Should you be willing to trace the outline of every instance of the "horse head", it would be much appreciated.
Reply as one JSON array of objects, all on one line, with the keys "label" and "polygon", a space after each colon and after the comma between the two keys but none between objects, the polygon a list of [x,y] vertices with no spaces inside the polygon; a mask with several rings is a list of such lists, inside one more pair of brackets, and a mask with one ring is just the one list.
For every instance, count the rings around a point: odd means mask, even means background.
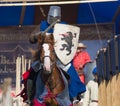
[{"label": "horse head", "polygon": [[43,46],[41,48],[41,53],[40,57],[41,63],[42,61],[44,71],[42,71],[46,74],[48,74],[52,73],[52,71],[55,65],[56,59],[55,53],[54,50],[54,38],[52,34],[48,35],[44,34],[46,35],[43,35],[42,40],[41,37],[38,37],[38,44]]},{"label": "horse head", "polygon": [[56,59],[54,51],[54,39],[53,34],[40,33],[36,33],[38,34],[31,35],[29,41],[30,39],[30,43],[34,44],[32,43],[38,43],[38,45],[39,57],[37,58],[39,58],[41,63],[42,63],[44,71],[44,73],[49,74],[52,72],[53,67],[55,64]]}]

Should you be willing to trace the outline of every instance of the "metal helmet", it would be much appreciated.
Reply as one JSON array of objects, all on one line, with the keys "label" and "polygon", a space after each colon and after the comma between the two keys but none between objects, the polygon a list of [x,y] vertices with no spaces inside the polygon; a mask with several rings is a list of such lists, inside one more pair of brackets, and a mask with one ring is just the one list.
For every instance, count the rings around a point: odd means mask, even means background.
[{"label": "metal helmet", "polygon": [[58,6],[50,6],[50,8],[48,14],[47,22],[50,24],[51,24],[58,19],[61,20],[61,8]]}]

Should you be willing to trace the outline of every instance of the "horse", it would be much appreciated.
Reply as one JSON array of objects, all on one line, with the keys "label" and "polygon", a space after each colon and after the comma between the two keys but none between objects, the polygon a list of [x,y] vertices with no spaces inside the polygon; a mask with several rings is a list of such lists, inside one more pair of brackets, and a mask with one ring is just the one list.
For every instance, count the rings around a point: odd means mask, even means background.
[{"label": "horse", "polygon": [[[54,38],[53,34],[47,35],[46,33],[44,34],[39,34],[36,41],[37,41],[38,45],[38,50],[36,51],[40,51],[35,54],[37,54],[36,57],[39,58],[40,61],[42,65],[42,68],[39,73],[36,80],[36,93],[35,95],[36,99],[34,101],[34,106],[72,106],[72,104],[69,97],[68,83],[69,83],[67,78],[64,76],[68,74],[66,74],[58,67],[56,63],[57,59],[54,49],[54,43],[55,45]],[[38,102],[41,101],[43,102]],[[41,88],[41,92],[40,90]]]}]

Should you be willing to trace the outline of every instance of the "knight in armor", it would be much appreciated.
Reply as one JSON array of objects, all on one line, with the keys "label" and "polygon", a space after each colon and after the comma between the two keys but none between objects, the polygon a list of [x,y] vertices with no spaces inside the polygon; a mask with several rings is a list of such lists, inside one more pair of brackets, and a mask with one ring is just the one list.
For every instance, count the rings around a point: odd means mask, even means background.
[{"label": "knight in armor", "polygon": [[[27,94],[26,96],[22,95],[25,100],[23,101],[28,102],[26,103],[33,105],[31,104],[34,96],[35,87],[36,85],[35,86],[37,76],[39,72],[42,68],[42,66],[40,62],[40,60],[38,60],[39,58],[40,51],[39,51],[35,54],[36,55],[32,57],[34,57],[33,62],[30,69],[25,72],[27,73],[23,74],[23,77],[25,84],[26,87],[25,90]],[[59,20],[60,22],[61,18],[61,8],[58,6],[51,6],[49,11],[47,21],[43,20],[45,21],[41,21],[40,28],[40,32],[44,32],[51,24],[57,20]],[[33,43],[37,41],[37,38],[32,36],[32,38],[30,38],[30,42]],[[47,34],[52,33],[53,33],[53,28],[49,29],[51,30],[48,30]],[[37,56],[39,57],[36,57]]]},{"label": "knight in armor", "polygon": [[[35,89],[37,76],[39,72],[42,68],[42,67],[41,63],[39,59],[40,51],[38,51],[34,54],[33,58],[33,62],[29,70],[28,70],[22,75],[23,79],[22,82],[24,85],[24,89],[20,92],[21,93],[16,96],[20,96],[19,95],[23,98],[23,102],[25,102],[31,105],[31,106],[34,104],[32,104],[35,92]],[[44,32],[51,24],[57,20],[61,21],[59,20],[61,20],[61,8],[58,6],[51,6],[49,11],[47,21],[46,20],[42,21],[41,20],[40,28],[40,32]],[[30,43],[35,43],[37,41],[37,37],[35,36],[30,36],[30,40],[29,38]],[[49,29],[51,30],[48,30],[47,34],[52,33],[53,33],[53,28]]]},{"label": "knight in armor", "polygon": [[[27,87],[26,91],[27,93],[27,102],[31,104],[33,99],[34,91],[36,84],[35,86],[36,82],[35,84],[36,78],[37,76],[42,67],[42,66],[40,62],[40,60],[35,59],[32,65],[31,64],[31,68],[27,71],[27,74],[23,75],[24,78],[26,82],[25,84]],[[78,94],[81,93],[85,92],[86,90],[85,86],[80,80],[77,73],[76,72],[74,67],[73,67],[72,63],[73,62],[69,63],[69,67],[67,68],[66,73],[70,76],[70,80],[71,80],[69,84],[69,94],[71,99],[74,99],[72,98],[77,97]],[[59,20],[60,23],[65,24],[66,24],[65,22],[61,22],[61,8],[58,6],[50,6],[50,7],[47,20],[41,21],[40,28],[40,32],[44,32],[51,24],[57,20]],[[46,34],[53,33],[54,27],[53,27],[46,32],[48,33]],[[37,55],[39,57],[38,55],[40,54],[39,52],[41,51],[38,51]],[[63,70],[65,71],[64,68]],[[58,66],[59,68],[59,65]]]},{"label": "knight in armor", "polygon": [[[67,65],[63,65],[59,60],[58,58],[57,64],[58,62],[58,67],[59,67],[66,72],[68,72],[66,73],[70,76],[69,91],[70,98],[73,102],[74,99],[77,99],[77,96],[82,93],[86,91],[86,87],[85,86],[80,80],[78,74],[77,74],[72,62],[71,62]],[[60,23],[65,24],[67,23],[65,22],[61,22],[61,8],[58,6],[51,6],[49,11],[47,21],[42,21],[41,24],[40,30],[43,31],[51,24],[56,20],[59,19]],[[53,33],[53,29],[52,27],[49,31],[49,33]]]}]

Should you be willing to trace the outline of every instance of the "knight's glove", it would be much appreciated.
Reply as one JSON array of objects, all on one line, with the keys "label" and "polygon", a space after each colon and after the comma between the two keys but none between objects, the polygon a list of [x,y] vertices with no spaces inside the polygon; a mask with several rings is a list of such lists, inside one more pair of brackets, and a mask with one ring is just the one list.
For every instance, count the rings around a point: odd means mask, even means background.
[{"label": "knight's glove", "polygon": [[41,69],[42,69],[42,65],[39,60],[34,62],[33,63],[31,66],[34,71],[37,72]]},{"label": "knight's glove", "polygon": [[32,33],[30,37],[29,36],[29,41],[32,45],[33,44],[37,43],[38,39],[38,36],[42,33],[40,32],[36,33]]}]

